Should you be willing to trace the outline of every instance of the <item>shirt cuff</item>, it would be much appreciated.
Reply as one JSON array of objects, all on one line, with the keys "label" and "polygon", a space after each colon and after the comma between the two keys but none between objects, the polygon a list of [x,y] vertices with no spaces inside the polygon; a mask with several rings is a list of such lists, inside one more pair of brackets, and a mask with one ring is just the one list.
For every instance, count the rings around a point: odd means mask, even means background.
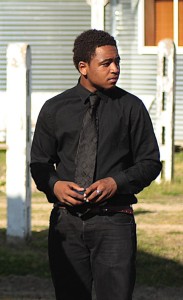
[{"label": "shirt cuff", "polygon": [[[61,179],[59,177],[56,173],[52,175],[51,176],[48,183],[50,189],[53,191],[55,183]],[[54,195],[54,192],[53,193]]]},{"label": "shirt cuff", "polygon": [[115,181],[117,185],[117,193],[120,194],[130,194],[130,187],[129,182],[126,176],[122,171],[121,173],[113,176],[112,177]]}]

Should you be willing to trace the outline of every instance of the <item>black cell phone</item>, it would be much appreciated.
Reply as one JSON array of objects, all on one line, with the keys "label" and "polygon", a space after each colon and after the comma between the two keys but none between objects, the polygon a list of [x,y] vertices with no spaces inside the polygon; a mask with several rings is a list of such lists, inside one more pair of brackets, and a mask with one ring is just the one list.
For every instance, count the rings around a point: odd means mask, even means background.
[{"label": "black cell phone", "polygon": [[75,189],[73,189],[74,191],[82,195],[84,195],[85,192],[85,188],[83,191],[79,191]]},{"label": "black cell phone", "polygon": [[[83,191],[79,191],[75,189],[73,189],[74,191],[81,195],[84,195],[85,191],[85,188]],[[86,201],[79,199],[76,200],[83,202],[82,203]]]}]

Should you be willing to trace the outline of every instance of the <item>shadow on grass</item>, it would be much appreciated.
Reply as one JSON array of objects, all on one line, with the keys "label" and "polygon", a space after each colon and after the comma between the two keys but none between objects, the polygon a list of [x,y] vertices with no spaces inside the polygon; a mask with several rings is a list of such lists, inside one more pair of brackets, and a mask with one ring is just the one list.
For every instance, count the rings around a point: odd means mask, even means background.
[{"label": "shadow on grass", "polygon": [[30,240],[26,241],[25,243],[9,244],[6,241],[6,232],[4,229],[0,231],[0,276],[17,275],[27,275],[27,274],[45,278],[48,278],[50,275],[48,264],[47,243],[47,236],[48,232],[45,230],[38,232],[32,232],[32,236]]},{"label": "shadow on grass", "polygon": [[138,251],[137,258],[137,284],[141,285],[156,286],[170,286],[168,287],[175,286],[180,287],[182,286],[183,278],[183,265],[175,261],[161,257],[152,255],[142,251]]},{"label": "shadow on grass", "polygon": [[[47,237],[48,231],[44,230],[40,232],[33,232],[31,240],[26,242],[25,244],[11,245],[6,244],[6,234],[5,230],[0,230],[0,276],[19,275],[17,276],[27,275],[31,275],[36,276],[42,278],[50,278],[49,266],[48,266],[47,243]],[[155,256],[151,254],[142,251],[138,251],[137,258],[137,284],[157,287],[160,286],[182,286],[183,278],[183,265],[175,261],[161,257]]]},{"label": "shadow on grass", "polygon": [[155,213],[153,211],[141,209],[137,209],[134,213],[135,216],[142,214],[148,214]]}]

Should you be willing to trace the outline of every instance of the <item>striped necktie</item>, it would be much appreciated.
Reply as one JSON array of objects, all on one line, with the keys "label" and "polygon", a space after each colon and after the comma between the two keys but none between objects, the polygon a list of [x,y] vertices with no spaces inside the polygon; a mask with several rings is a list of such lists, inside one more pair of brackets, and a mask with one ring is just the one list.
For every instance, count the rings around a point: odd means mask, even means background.
[{"label": "striped necktie", "polygon": [[78,147],[75,162],[76,163],[75,182],[81,187],[86,188],[90,186],[93,182],[94,175],[95,171],[96,158],[97,152],[98,130],[97,117],[97,107],[100,100],[99,96],[95,94],[91,94],[89,98],[89,107],[84,116],[83,121],[82,129],[81,129]]}]

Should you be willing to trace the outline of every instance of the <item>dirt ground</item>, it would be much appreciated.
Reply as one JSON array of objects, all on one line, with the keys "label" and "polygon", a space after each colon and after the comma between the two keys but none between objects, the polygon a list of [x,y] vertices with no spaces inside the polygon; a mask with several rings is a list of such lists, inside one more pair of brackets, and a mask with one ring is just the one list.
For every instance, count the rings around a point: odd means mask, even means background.
[{"label": "dirt ground", "polygon": [[[50,279],[43,279],[32,276],[16,276],[12,275],[8,277],[0,277],[0,300],[55,300],[54,293],[52,283]],[[155,288],[157,287],[140,286],[136,286],[135,288],[133,300],[183,300],[183,286],[178,288],[174,287],[163,287]],[[138,204],[138,207],[148,211],[155,210],[154,204],[146,204]],[[156,210],[169,210],[169,206],[167,204],[166,206],[155,203]],[[41,218],[33,220],[34,225],[40,225],[40,222],[43,222],[45,226],[45,220]],[[177,223],[175,229],[173,224],[171,224],[171,229],[174,230],[178,228],[182,233],[182,225],[179,226],[180,228],[177,227]],[[179,205],[174,204],[174,210],[178,210],[180,209]],[[6,226],[0,219],[2,228]],[[36,205],[42,205],[36,199]],[[153,224],[152,229],[156,228],[156,224]],[[164,224],[160,226],[170,226],[169,224]],[[93,294],[93,300],[96,300],[95,294]],[[144,224],[140,224],[139,227],[144,226]],[[44,208],[47,209],[45,202]],[[48,220],[47,215],[44,219]],[[147,224],[145,224],[145,225],[147,229]]]},{"label": "dirt ground", "polygon": [[[31,300],[54,300],[54,293],[51,281],[48,279],[42,279],[31,276],[11,276],[7,277],[0,277],[0,300]],[[162,288],[147,287],[141,286],[142,287],[136,286],[134,294],[134,300],[183,300],[183,288],[170,288],[172,287]],[[97,300],[94,294],[93,296],[93,300]]]}]

